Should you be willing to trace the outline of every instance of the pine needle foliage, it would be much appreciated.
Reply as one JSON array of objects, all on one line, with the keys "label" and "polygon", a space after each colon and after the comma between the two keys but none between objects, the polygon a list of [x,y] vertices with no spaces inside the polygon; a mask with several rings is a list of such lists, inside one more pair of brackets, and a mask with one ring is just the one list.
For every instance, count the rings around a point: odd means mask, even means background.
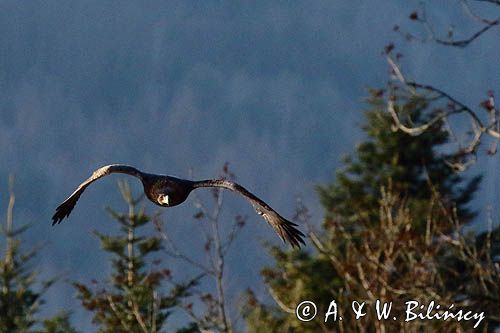
[{"label": "pine needle foliage", "polygon": [[43,296],[50,287],[57,281],[57,276],[41,282],[38,271],[32,263],[42,246],[37,246],[25,251],[22,236],[30,227],[29,223],[18,227],[14,227],[14,212],[15,196],[13,190],[13,176],[9,180],[9,198],[5,224],[0,224],[0,232],[5,243],[5,249],[0,259],[0,332],[33,333],[76,333],[69,321],[69,313],[61,313],[52,318],[40,319],[38,314],[45,302]]}]

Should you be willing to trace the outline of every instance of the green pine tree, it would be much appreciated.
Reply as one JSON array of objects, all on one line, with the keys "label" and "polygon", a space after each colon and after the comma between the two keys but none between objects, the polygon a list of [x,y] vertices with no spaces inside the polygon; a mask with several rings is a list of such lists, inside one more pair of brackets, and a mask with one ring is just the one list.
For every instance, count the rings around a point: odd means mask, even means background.
[{"label": "green pine tree", "polygon": [[52,318],[46,319],[42,321],[42,329],[35,333],[78,333],[71,325],[69,319],[69,313],[63,312]]},{"label": "green pine tree", "polygon": [[[197,284],[198,278],[181,284],[173,282],[170,270],[160,268],[158,259],[151,261],[151,257],[161,249],[161,240],[157,237],[144,235],[139,230],[152,220],[143,209],[136,210],[137,203],[143,198],[134,199],[127,184],[120,182],[120,189],[123,197],[129,207],[128,213],[122,214],[109,209],[111,215],[120,225],[120,234],[115,236],[106,235],[96,232],[104,251],[111,254],[113,270],[109,281],[99,284],[96,280],[92,281],[90,286],[82,283],[74,283],[83,306],[93,313],[93,321],[99,326],[99,332],[114,333],[145,332],[164,332],[166,321],[182,298],[189,296],[190,289]],[[168,283],[173,286],[169,289],[164,285]]]},{"label": "green pine tree", "polygon": [[[381,197],[380,188],[391,183],[392,189],[408,199],[409,206],[416,212],[422,212],[421,218],[414,220],[414,224],[420,231],[425,225],[425,214],[434,191],[439,193],[447,203],[447,210],[456,207],[461,224],[469,222],[475,215],[467,206],[478,187],[481,177],[477,176],[466,182],[446,164],[445,160],[453,157],[442,153],[443,147],[449,140],[449,135],[442,123],[437,122],[426,131],[417,136],[412,136],[400,131],[392,131],[392,118],[385,110],[385,101],[374,92],[368,101],[371,107],[365,114],[367,120],[362,130],[368,135],[367,139],[356,147],[356,153],[354,158],[350,156],[344,159],[344,168],[337,172],[335,182],[329,185],[318,187],[321,202],[327,212],[327,219],[341,216],[344,223],[350,223],[354,225],[365,224],[377,219],[379,202]],[[423,115],[428,104],[425,98],[415,96],[398,108],[398,112],[415,123],[424,122]]]},{"label": "green pine tree", "polygon": [[[13,213],[15,198],[12,188],[14,179],[10,177],[10,193],[7,211],[6,223],[0,225],[5,245],[5,250],[0,260],[0,332],[12,332],[21,333],[25,332],[54,333],[75,333],[69,322],[69,313],[60,314],[52,318],[41,320],[37,315],[44,302],[43,297],[44,293],[56,282],[56,277],[45,281],[40,281],[38,277],[39,273],[31,264],[32,259],[37,255],[40,246],[27,251],[22,249],[21,235],[29,229],[29,224],[14,228]],[[37,329],[40,325],[43,329]]]},{"label": "green pine tree", "polygon": [[[459,233],[461,226],[471,221],[475,214],[467,206],[479,184],[480,176],[467,181],[451,170],[444,161],[443,145],[447,143],[448,135],[439,122],[421,135],[411,136],[391,129],[392,120],[385,111],[382,99],[375,93],[370,100],[371,109],[366,113],[366,124],[363,128],[368,138],[357,147],[355,156],[346,158],[344,169],[337,173],[336,181],[330,185],[317,187],[326,214],[321,234],[311,233],[311,242],[317,252],[309,253],[272,248],[272,253],[276,261],[275,266],[264,269],[262,274],[276,305],[263,304],[250,294],[245,314],[249,331],[256,332],[263,327],[274,327],[273,332],[315,332],[329,330],[345,332],[366,330],[373,331],[427,330],[440,328],[456,330],[472,328],[472,324],[463,322],[423,321],[405,323],[403,313],[405,300],[417,299],[424,303],[434,300],[446,305],[454,304],[458,307],[475,311],[484,309],[489,315],[482,327],[492,327],[498,314],[495,305],[500,296],[500,289],[495,280],[498,274],[492,259],[493,251],[485,251],[488,241],[477,245]],[[343,321],[324,323],[324,316],[309,322],[299,322],[293,313],[295,308],[302,300],[315,300],[319,314],[326,314],[332,299],[336,301]],[[376,299],[391,301],[400,306],[391,313],[401,319],[394,321],[377,321],[374,312],[369,313],[362,319],[356,321],[351,310],[351,301],[367,302],[367,307],[374,307]],[[427,106],[425,99],[412,98],[399,107],[399,111],[415,122],[419,121],[423,111]],[[299,216],[306,216],[301,208]]]}]

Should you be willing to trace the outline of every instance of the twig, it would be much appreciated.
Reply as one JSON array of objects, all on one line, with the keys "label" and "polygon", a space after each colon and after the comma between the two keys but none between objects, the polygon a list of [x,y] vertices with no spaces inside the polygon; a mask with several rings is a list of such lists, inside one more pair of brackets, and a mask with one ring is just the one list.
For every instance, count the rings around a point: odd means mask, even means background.
[{"label": "twig", "polygon": [[12,241],[12,236],[13,214],[13,210],[15,202],[15,195],[13,190],[14,182],[14,176],[10,174],[9,179],[9,199],[7,211],[6,224],[6,259],[5,257],[6,264],[11,264],[12,260],[13,250]]},{"label": "twig", "polygon": [[[441,45],[454,47],[465,48],[482,35],[491,29],[499,25],[500,25],[500,17],[493,20],[487,19],[474,14],[465,0],[460,1],[465,12],[475,20],[484,25],[482,28],[473,33],[467,38],[457,40],[455,39],[451,39],[452,35],[452,29],[449,33],[450,40],[437,37],[432,25],[430,21],[427,17],[425,5],[420,1],[421,8],[418,14],[414,12],[411,17],[412,20],[419,22],[423,25],[427,33],[427,38],[420,38],[415,35],[407,32],[403,33],[399,29],[395,29],[407,39],[411,39],[423,42],[433,41]],[[497,0],[475,0],[498,4]]]},{"label": "twig", "polygon": [[268,285],[267,288],[271,296],[276,303],[284,312],[291,313],[291,314],[295,313],[295,310],[287,306],[280,300],[278,296],[270,285]]},{"label": "twig", "polygon": [[141,315],[140,315],[138,307],[136,302],[132,300],[133,306],[132,308],[133,310],[134,315],[136,319],[144,333],[149,333],[146,325]]},{"label": "twig", "polygon": [[163,228],[163,225],[158,220],[155,224],[160,235],[167,243],[171,250],[164,249],[165,253],[170,256],[174,258],[180,259],[200,269],[207,274],[214,275],[215,273],[213,270],[202,264],[181,253]]},{"label": "twig", "polygon": [[106,297],[110,306],[112,310],[115,314],[118,319],[125,330],[129,332],[131,331],[129,326],[128,325],[122,318],[120,315],[115,303],[110,295],[106,295]]},{"label": "twig", "polygon": [[211,219],[212,232],[214,236],[216,263],[217,262],[215,279],[216,277],[216,286],[218,298],[217,304],[219,309],[219,319],[222,326],[221,329],[224,332],[229,332],[229,328],[225,308],[225,302],[223,285],[224,263],[224,254],[223,254],[219,228],[219,217],[223,201],[223,195],[221,190],[218,190],[216,197],[216,204],[214,208],[214,212]]},{"label": "twig", "polygon": [[500,0],[474,0],[472,1],[481,2],[486,2],[498,5],[500,5]]}]

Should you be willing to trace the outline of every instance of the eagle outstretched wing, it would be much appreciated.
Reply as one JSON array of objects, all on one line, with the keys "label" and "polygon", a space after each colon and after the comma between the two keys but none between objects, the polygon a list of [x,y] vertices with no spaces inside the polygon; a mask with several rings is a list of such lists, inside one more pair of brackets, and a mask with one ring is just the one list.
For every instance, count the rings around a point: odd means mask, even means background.
[{"label": "eagle outstretched wing", "polygon": [[210,180],[195,182],[195,187],[218,187],[225,188],[242,195],[250,202],[257,212],[260,215],[268,222],[282,240],[289,243],[294,247],[300,248],[301,244],[305,244],[303,238],[305,236],[301,231],[296,228],[297,224],[289,221],[280,215],[266,203],[262,200],[247,190],[242,186],[234,182],[223,179],[217,180]]},{"label": "eagle outstretched wing", "polygon": [[80,184],[76,190],[63,202],[56,208],[56,211],[52,218],[52,225],[59,224],[64,218],[69,216],[81,195],[90,184],[95,181],[111,173],[116,172],[124,172],[120,171],[128,168],[135,169],[124,165],[115,164],[111,165],[104,166],[94,171],[90,177]]}]

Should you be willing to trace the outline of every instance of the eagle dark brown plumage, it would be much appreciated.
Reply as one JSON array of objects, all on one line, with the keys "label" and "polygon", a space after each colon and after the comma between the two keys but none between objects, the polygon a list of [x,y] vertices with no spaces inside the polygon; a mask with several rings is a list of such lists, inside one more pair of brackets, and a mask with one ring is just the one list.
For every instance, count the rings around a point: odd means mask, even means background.
[{"label": "eagle dark brown plumage", "polygon": [[228,189],[244,196],[253,206],[259,215],[263,217],[273,228],[281,239],[296,247],[300,248],[301,244],[305,244],[303,239],[304,234],[296,228],[298,225],[287,220],[280,215],[266,203],[237,183],[223,179],[218,179],[195,181],[181,179],[170,176],[150,174],[142,172],[132,166],[115,164],[102,167],[93,172],[92,176],[87,179],[82,183],[78,187],[67,199],[56,208],[56,211],[52,218],[53,222],[52,225],[59,224],[64,218],[69,216],[81,195],[90,184],[99,179],[112,173],[123,173],[134,176],[140,179],[143,185],[144,192],[148,199],[154,203],[163,207],[170,207],[178,205],[185,201],[192,190],[202,187],[214,187]]}]

